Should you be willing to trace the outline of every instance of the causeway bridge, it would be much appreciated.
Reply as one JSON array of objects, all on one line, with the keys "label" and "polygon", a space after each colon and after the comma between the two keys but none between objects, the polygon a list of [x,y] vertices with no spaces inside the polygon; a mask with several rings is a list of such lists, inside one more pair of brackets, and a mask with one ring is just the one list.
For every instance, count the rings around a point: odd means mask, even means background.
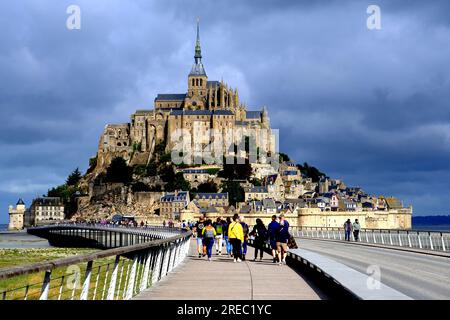
[{"label": "causeway bridge", "polygon": [[[348,242],[342,240],[343,231],[337,228],[310,228],[292,227],[291,232],[296,238],[299,249],[290,249],[286,265],[272,264],[267,245],[263,261],[253,262],[253,250],[250,245],[246,261],[237,264],[224,255],[213,255],[213,261],[198,258],[191,230],[158,226],[131,228],[94,225],[69,224],[46,226],[28,229],[28,233],[47,239],[52,245],[64,247],[89,247],[97,250],[92,253],[0,270],[0,300],[105,300],[154,299],[263,300],[374,299],[400,300],[421,299],[450,299],[450,272],[449,233],[424,231],[424,232],[377,230],[362,230],[360,240]],[[204,290],[207,283],[212,284],[212,290]]]}]

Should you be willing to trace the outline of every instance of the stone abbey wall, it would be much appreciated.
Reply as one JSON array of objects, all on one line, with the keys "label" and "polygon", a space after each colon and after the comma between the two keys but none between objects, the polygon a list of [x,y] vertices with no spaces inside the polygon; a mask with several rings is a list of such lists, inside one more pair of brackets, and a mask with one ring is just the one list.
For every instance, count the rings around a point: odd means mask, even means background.
[{"label": "stone abbey wall", "polygon": [[384,211],[338,211],[334,212],[330,211],[322,211],[317,208],[305,208],[299,210],[298,219],[298,225],[306,227],[342,227],[344,223],[349,218],[353,223],[355,219],[358,219],[362,228],[385,229],[411,229],[412,208],[408,208]]}]

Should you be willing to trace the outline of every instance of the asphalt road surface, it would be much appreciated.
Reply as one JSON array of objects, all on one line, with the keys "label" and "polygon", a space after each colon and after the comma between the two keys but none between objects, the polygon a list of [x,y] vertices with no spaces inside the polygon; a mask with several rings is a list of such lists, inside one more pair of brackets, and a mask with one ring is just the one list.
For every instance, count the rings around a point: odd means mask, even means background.
[{"label": "asphalt road surface", "polygon": [[354,245],[343,242],[333,242],[300,238],[296,240],[300,248],[306,249],[323,255],[333,259],[363,273],[367,273],[368,267],[374,265],[380,268],[381,282],[409,296],[414,299],[450,299],[450,258],[441,257],[396,250],[358,245]]}]

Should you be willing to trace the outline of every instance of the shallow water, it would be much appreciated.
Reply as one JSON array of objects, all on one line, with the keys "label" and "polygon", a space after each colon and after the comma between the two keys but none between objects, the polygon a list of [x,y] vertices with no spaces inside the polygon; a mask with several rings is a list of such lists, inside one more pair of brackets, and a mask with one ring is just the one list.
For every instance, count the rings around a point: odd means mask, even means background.
[{"label": "shallow water", "polygon": [[17,249],[38,248],[49,248],[51,247],[47,240],[31,235],[27,234],[26,231],[22,231],[18,232],[0,232],[0,248],[5,249]]}]

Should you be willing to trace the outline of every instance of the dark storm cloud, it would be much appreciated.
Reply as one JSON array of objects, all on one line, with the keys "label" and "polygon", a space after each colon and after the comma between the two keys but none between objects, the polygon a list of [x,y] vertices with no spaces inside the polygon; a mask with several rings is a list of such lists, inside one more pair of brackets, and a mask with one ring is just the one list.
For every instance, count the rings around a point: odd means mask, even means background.
[{"label": "dark storm cloud", "polygon": [[[408,204],[413,204],[417,214],[436,214],[446,211],[445,193],[450,191],[446,182],[450,176],[450,66],[447,61],[450,54],[450,3],[446,1],[205,1],[130,1],[108,0],[58,1],[40,0],[15,2],[9,0],[1,2],[0,91],[0,205],[3,211],[20,196],[26,197],[29,203],[32,197],[44,193],[49,187],[63,182],[68,173],[78,166],[85,170],[89,157],[95,154],[99,136],[106,123],[127,122],[135,109],[151,108],[156,93],[184,92],[192,60],[196,17],[201,17],[201,37],[205,68],[210,79],[224,80],[240,90],[240,96],[252,109],[268,105],[273,128],[280,128],[281,150],[289,153],[298,162],[308,161],[335,177],[343,178],[348,184],[361,186],[371,193],[399,196]],[[82,29],[77,31],[66,30],[66,7],[71,4],[81,5]],[[370,31],[366,26],[368,4],[378,4],[382,11],[382,30]],[[7,220],[3,212],[0,221]]]}]

